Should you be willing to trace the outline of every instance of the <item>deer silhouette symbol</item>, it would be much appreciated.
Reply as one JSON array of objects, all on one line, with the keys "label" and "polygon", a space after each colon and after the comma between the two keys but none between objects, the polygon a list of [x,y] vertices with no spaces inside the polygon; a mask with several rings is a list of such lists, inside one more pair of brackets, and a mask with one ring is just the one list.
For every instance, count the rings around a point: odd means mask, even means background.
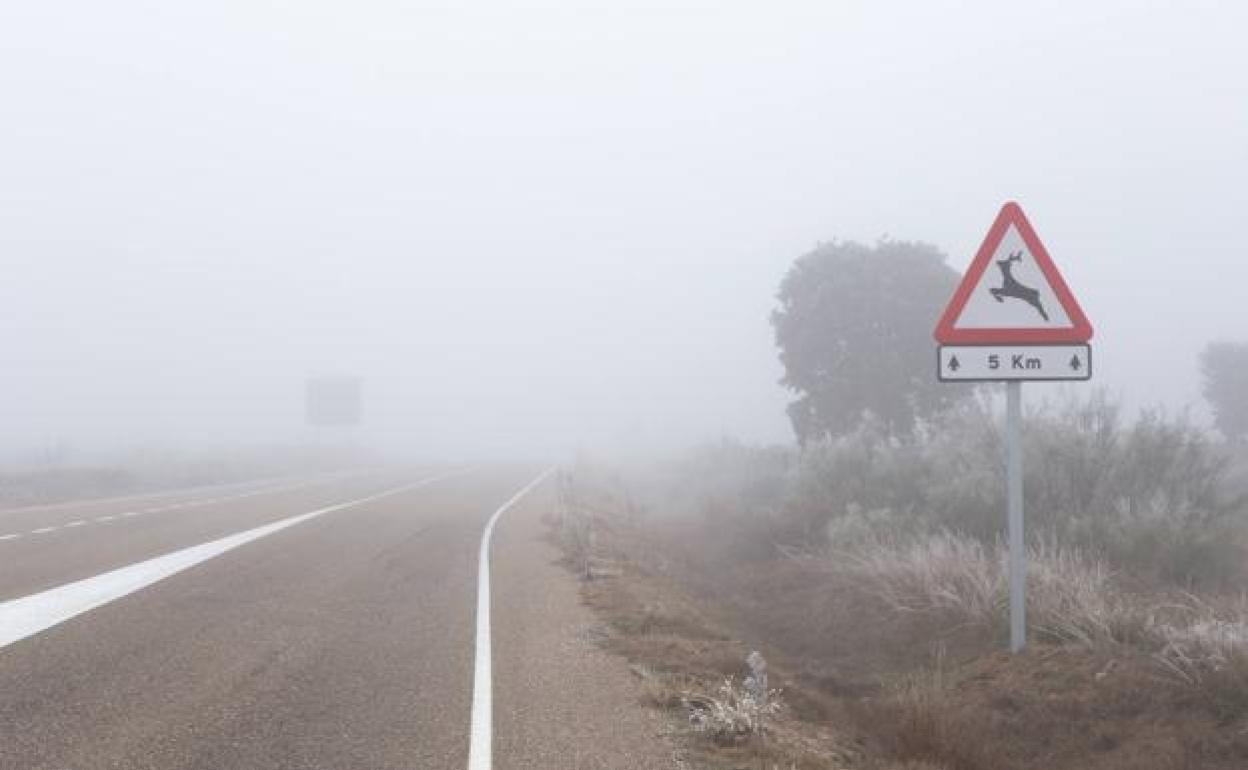
[{"label": "deer silhouette symbol", "polygon": [[1035,308],[1046,322],[1050,319],[1041,302],[1038,290],[1021,284],[1012,274],[1013,263],[1022,261],[1021,251],[1011,253],[1007,259],[995,261],[1003,275],[1004,282],[1002,287],[988,290],[998,302],[1002,302],[1008,297],[1021,300]]}]

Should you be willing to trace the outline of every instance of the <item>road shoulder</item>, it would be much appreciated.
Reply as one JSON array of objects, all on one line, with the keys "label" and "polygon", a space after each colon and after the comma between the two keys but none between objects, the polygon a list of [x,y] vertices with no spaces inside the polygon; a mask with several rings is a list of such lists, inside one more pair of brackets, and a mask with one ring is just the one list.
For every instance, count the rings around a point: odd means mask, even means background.
[{"label": "road shoulder", "polygon": [[578,581],[558,563],[561,553],[546,539],[543,518],[554,506],[554,484],[548,482],[503,517],[494,536],[492,564],[494,655],[495,766],[501,770],[536,769],[545,770],[611,768],[615,770],[653,770],[680,766],[676,745],[667,739],[668,725],[661,714],[643,705],[644,687],[623,659],[600,648],[601,626],[591,610],[582,604]]}]

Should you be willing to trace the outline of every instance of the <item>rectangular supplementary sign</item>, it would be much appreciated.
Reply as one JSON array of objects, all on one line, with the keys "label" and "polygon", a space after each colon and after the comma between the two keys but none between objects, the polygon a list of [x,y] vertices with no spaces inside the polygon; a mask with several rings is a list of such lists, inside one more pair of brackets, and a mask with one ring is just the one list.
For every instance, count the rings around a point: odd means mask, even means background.
[{"label": "rectangular supplementary sign", "polygon": [[939,346],[938,351],[938,379],[943,382],[1010,381],[1085,381],[1091,378],[1091,348],[1085,344],[1061,345],[1023,345],[979,345]]}]

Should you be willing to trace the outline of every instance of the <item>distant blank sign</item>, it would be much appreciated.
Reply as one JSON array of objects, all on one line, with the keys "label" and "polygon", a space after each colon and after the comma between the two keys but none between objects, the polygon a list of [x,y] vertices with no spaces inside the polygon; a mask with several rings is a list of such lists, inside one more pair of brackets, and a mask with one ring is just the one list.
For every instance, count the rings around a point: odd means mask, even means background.
[{"label": "distant blank sign", "polygon": [[1082,381],[1091,379],[1091,352],[1089,344],[1070,345],[991,345],[939,346],[938,351],[938,379],[943,382],[1028,380],[1043,381]]},{"label": "distant blank sign", "polygon": [[322,377],[308,380],[306,386],[306,419],[308,424],[321,426],[352,425],[360,423],[362,415],[361,379],[353,377]]}]

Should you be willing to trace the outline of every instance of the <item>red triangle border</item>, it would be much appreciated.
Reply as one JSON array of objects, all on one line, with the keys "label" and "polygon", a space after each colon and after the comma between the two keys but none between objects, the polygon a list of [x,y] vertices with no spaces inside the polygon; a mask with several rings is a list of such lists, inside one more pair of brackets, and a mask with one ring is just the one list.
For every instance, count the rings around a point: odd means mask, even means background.
[{"label": "red triangle border", "polygon": [[[1004,204],[936,326],[934,336],[941,344],[1018,344],[1081,343],[1089,341],[1094,334],[1091,324],[1018,204],[1012,201]],[[990,328],[958,329],[954,326],[991,261],[1010,225],[1015,226],[1041,272],[1051,287],[1072,325],[1064,328]]]}]

